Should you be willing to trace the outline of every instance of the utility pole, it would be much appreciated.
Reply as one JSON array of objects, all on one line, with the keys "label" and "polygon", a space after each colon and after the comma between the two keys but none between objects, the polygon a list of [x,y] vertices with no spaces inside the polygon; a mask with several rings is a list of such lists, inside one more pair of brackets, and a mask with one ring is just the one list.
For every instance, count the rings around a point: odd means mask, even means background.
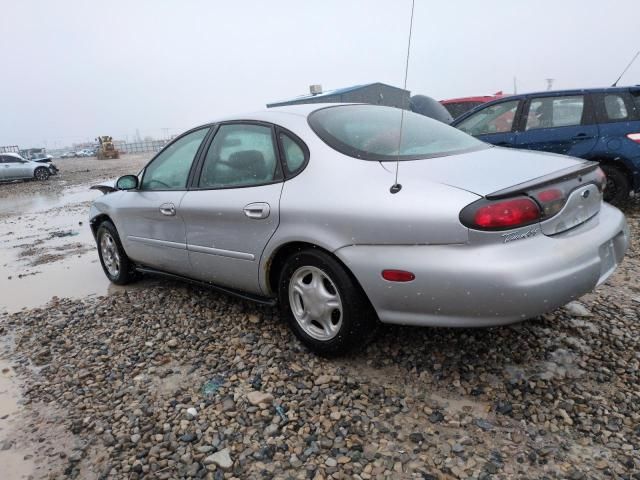
[{"label": "utility pole", "polygon": [[513,93],[516,94],[517,94],[517,79],[514,75],[513,80]]},{"label": "utility pole", "polygon": [[545,79],[547,83],[547,91],[552,90],[553,84],[555,79],[553,78],[549,78]]}]

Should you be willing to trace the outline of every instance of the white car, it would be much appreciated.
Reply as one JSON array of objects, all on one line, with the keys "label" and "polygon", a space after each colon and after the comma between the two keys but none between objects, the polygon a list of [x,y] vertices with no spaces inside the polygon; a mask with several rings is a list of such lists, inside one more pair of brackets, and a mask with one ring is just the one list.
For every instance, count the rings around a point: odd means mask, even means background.
[{"label": "white car", "polygon": [[0,155],[0,181],[10,181],[22,179],[29,179],[46,180],[52,175],[56,175],[57,168],[50,163],[44,163],[27,160],[15,153],[4,153]]}]

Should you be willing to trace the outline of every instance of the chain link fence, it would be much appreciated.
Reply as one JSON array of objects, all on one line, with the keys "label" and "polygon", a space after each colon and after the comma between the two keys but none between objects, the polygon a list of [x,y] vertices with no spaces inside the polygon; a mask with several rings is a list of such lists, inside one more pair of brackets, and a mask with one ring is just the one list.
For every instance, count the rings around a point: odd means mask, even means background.
[{"label": "chain link fence", "polygon": [[16,145],[12,145],[14,146],[0,146],[0,153],[19,153],[19,147]]}]

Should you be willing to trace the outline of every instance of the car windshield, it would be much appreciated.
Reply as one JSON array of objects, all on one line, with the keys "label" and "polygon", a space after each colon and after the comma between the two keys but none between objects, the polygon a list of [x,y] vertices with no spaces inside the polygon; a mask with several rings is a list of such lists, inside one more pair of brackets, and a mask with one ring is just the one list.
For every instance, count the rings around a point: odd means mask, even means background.
[{"label": "car windshield", "polygon": [[[412,160],[450,155],[489,147],[484,143],[454,128],[422,115],[405,110],[403,119],[401,110],[396,108],[367,105],[343,105],[323,108],[312,113],[309,117],[309,125],[323,141],[337,151],[356,158],[379,161]],[[401,119],[402,119],[402,135],[400,136]]]}]

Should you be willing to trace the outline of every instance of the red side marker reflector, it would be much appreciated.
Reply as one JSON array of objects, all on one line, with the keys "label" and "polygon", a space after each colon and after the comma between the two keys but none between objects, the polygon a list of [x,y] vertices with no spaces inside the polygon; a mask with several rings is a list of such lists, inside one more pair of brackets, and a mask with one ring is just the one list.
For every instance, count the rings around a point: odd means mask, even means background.
[{"label": "red side marker reflector", "polygon": [[411,272],[400,270],[382,270],[382,276],[385,280],[395,282],[407,282],[411,281],[415,279],[415,275]]}]

